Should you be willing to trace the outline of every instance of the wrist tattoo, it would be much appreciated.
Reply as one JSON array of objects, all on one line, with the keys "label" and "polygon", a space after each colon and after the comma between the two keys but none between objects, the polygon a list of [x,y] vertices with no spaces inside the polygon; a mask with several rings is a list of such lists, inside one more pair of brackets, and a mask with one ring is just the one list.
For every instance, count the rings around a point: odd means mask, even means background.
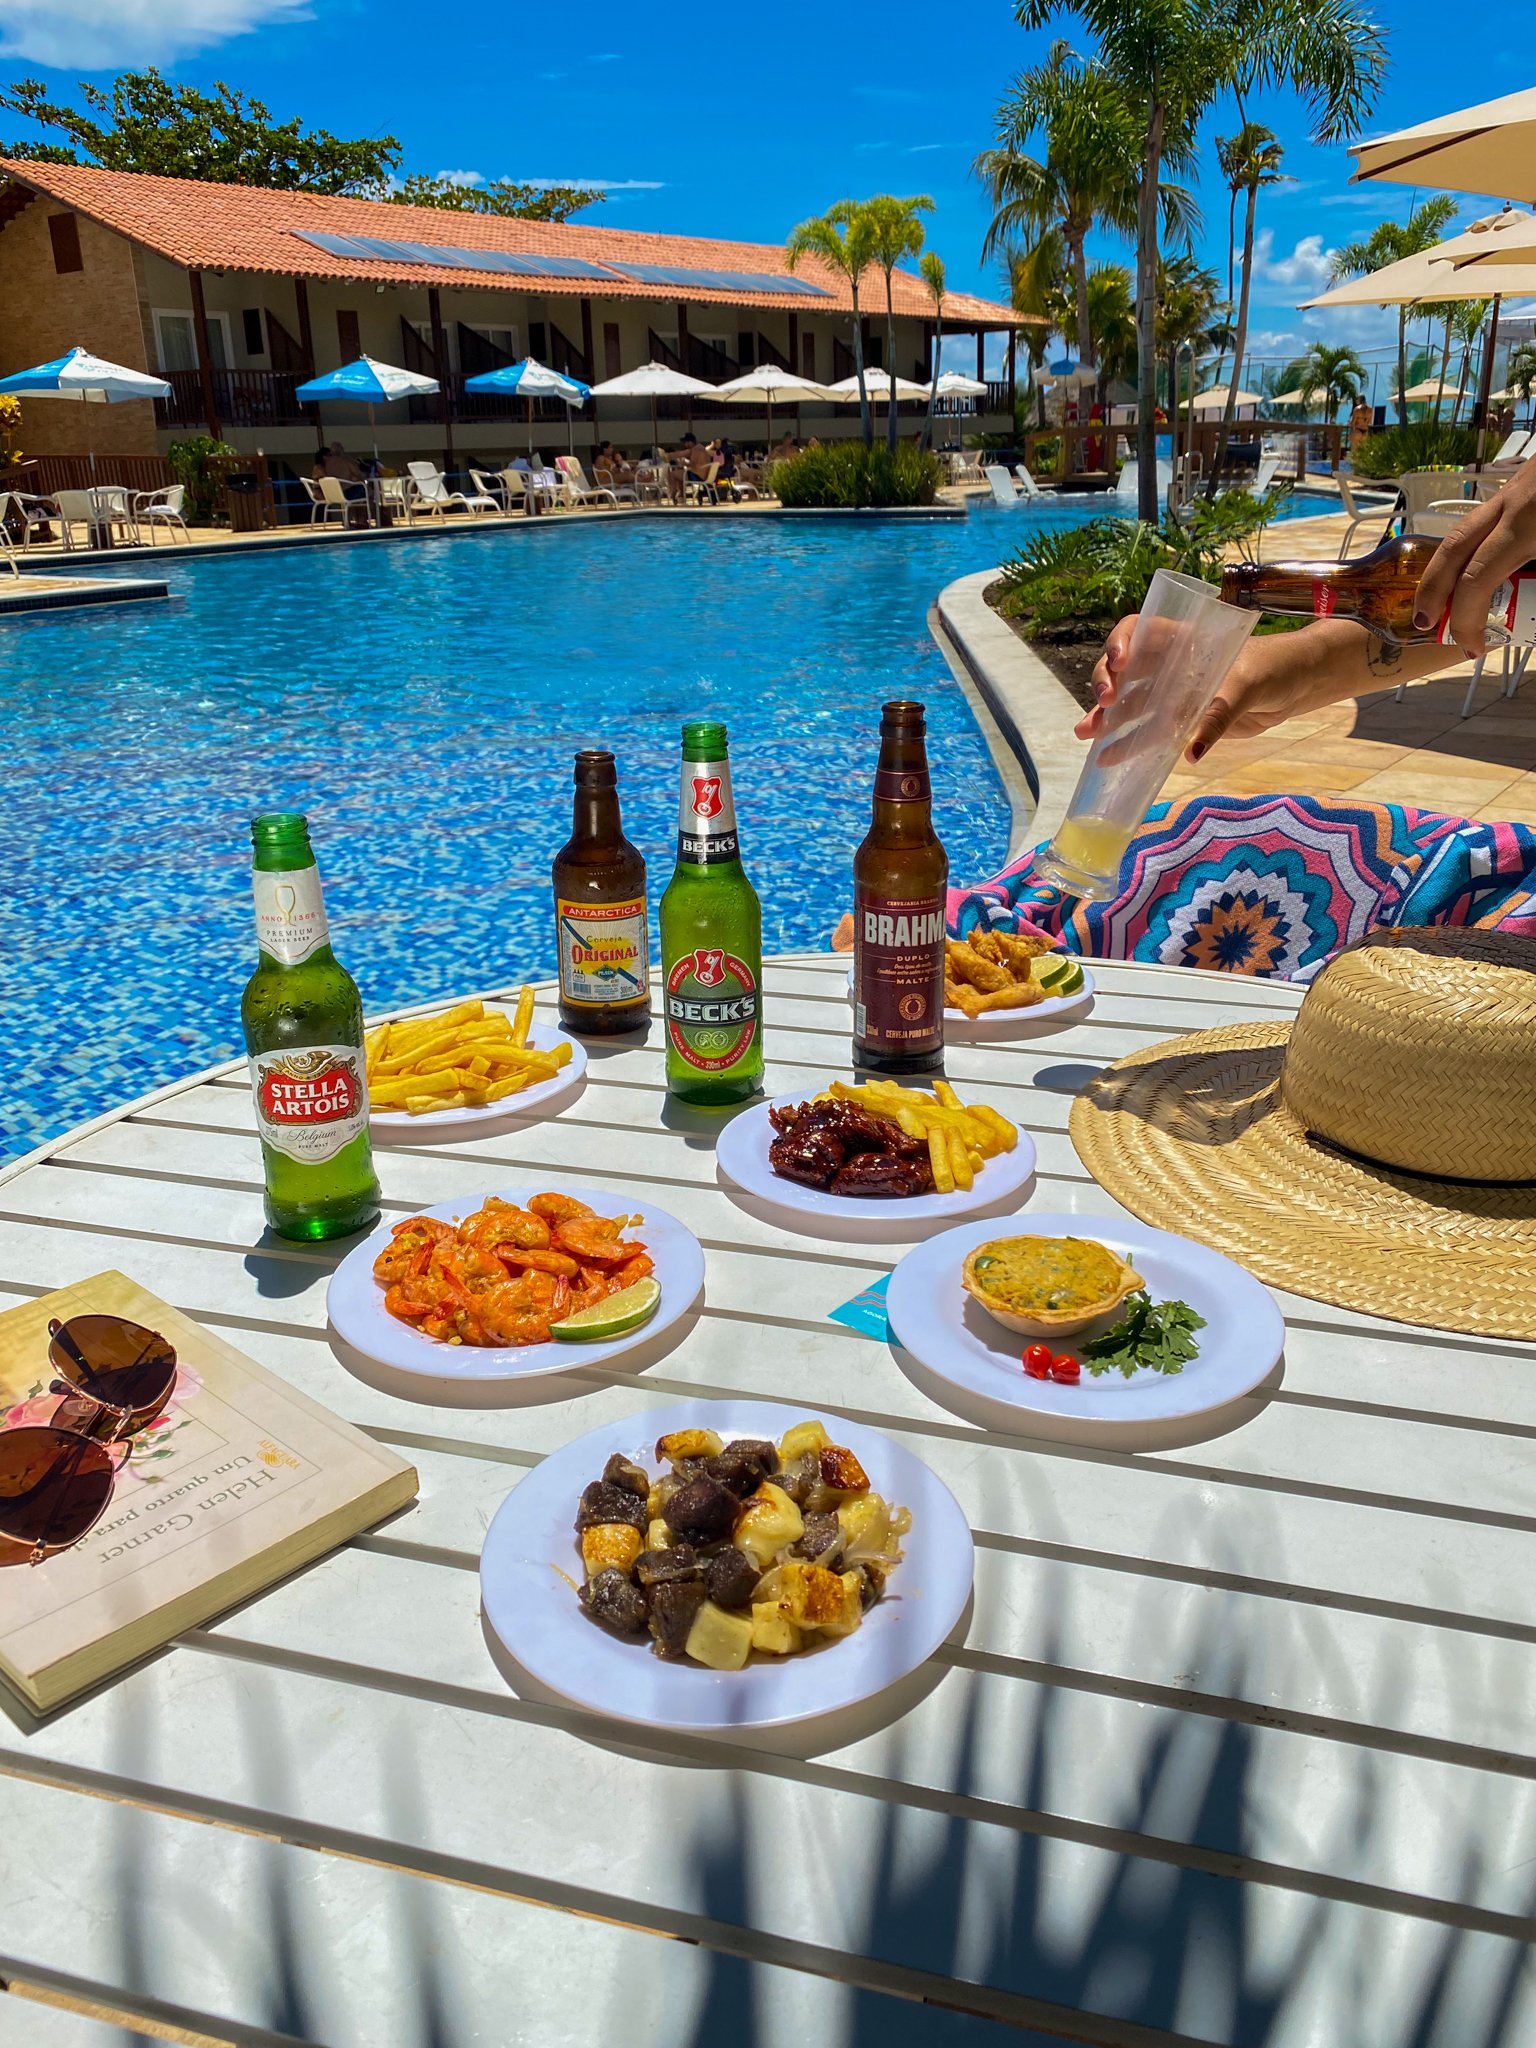
[{"label": "wrist tattoo", "polygon": [[1373,673],[1387,673],[1396,667],[1403,659],[1403,647],[1395,641],[1372,635],[1367,647],[1367,669]]}]

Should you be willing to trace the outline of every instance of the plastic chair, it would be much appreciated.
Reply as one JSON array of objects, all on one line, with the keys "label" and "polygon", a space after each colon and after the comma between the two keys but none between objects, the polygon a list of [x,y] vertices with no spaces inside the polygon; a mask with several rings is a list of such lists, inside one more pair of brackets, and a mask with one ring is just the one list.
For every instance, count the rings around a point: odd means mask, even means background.
[{"label": "plastic chair", "polygon": [[133,499],[134,516],[141,527],[162,525],[172,532],[179,531],[190,545],[190,534],[184,515],[186,490],[184,485],[176,484],[158,490],[135,493]]},{"label": "plastic chair", "polygon": [[51,501],[33,494],[12,492],[0,495],[0,521],[8,531],[18,521],[22,528],[22,552],[29,551],[33,534],[49,532],[57,516]]},{"label": "plastic chair", "polygon": [[475,516],[485,508],[495,513],[499,508],[496,500],[479,492],[469,494],[449,490],[443,473],[425,461],[411,461],[407,466],[412,485],[412,504],[436,514],[443,514],[457,506],[470,516]]},{"label": "plastic chair", "polygon": [[300,476],[299,480],[309,500],[311,511],[310,524],[314,525],[317,521],[322,524],[328,521],[333,508],[324,495],[317,481],[309,477]]},{"label": "plastic chair", "polygon": [[1372,495],[1357,491],[1348,477],[1340,473],[1335,479],[1343,508],[1350,520],[1339,545],[1337,559],[1344,560],[1354,537],[1361,526],[1374,523],[1385,516],[1389,523],[1405,507],[1402,492]]}]

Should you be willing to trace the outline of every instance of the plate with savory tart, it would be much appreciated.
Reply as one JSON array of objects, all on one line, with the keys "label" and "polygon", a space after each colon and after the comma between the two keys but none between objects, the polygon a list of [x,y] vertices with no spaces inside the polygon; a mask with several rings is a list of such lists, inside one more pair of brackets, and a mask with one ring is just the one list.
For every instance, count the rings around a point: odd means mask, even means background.
[{"label": "plate with savory tart", "polygon": [[998,1221],[971,1220],[924,1242],[905,1256],[892,1273],[886,1303],[892,1340],[937,1379],[1009,1416],[1002,1426],[1084,1442],[1202,1415],[1249,1394],[1274,1368],[1284,1348],[1284,1320],[1270,1292],[1243,1267],[1205,1246],[1128,1218],[1031,1213]]},{"label": "plate with savory tart", "polygon": [[486,1619],[509,1653],[541,1686],[594,1711],[642,1725],[704,1732],[780,1726],[836,1711],[872,1697],[921,1666],[948,1637],[966,1610],[974,1571],[970,1529],[953,1495],[920,1460],[876,1431],[790,1406],[735,1400],[676,1404],[603,1425],[545,1458],[518,1483],[494,1518],[481,1554],[481,1593]]},{"label": "plate with savory tart", "polygon": [[986,1104],[965,1103],[951,1085],[939,1078],[930,1089],[887,1081],[834,1083],[817,1095],[789,1095],[745,1109],[721,1130],[716,1143],[717,1168],[734,1187],[793,1217],[901,1228],[1005,1208],[1029,1185],[1037,1157],[1031,1138]]},{"label": "plate with savory tart", "polygon": [[338,1336],[370,1360],[401,1370],[452,1381],[502,1381],[561,1371],[622,1356],[675,1325],[693,1306],[703,1286],[705,1258],[695,1234],[667,1212],[606,1190],[576,1189],[559,1192],[522,1188],[440,1204],[379,1228],[340,1263],[327,1291],[327,1315]]}]

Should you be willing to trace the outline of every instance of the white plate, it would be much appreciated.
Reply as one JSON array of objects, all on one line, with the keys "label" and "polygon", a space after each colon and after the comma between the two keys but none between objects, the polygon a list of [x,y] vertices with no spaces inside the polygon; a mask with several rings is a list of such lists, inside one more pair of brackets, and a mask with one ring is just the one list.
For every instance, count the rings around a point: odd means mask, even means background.
[{"label": "white plate", "polygon": [[[451,1345],[421,1333],[388,1313],[384,1306],[384,1289],[372,1274],[372,1263],[391,1238],[397,1219],[383,1225],[347,1255],[330,1280],[326,1302],[328,1319],[340,1338],[371,1360],[401,1370],[451,1381],[504,1381],[570,1370],[578,1366],[613,1360],[651,1341],[687,1313],[699,1295],[704,1279],[704,1253],[694,1233],[667,1212],[611,1191],[570,1186],[559,1191],[588,1203],[599,1215],[640,1214],[644,1220],[627,1234],[645,1242],[663,1293],[656,1313],[637,1329],[612,1339],[585,1343],[549,1341],[538,1345],[498,1348]],[[414,1212],[440,1220],[458,1222],[478,1209],[490,1193],[521,1206],[542,1189],[537,1183],[527,1187],[483,1191]]]},{"label": "white plate", "polygon": [[724,1437],[781,1437],[794,1423],[815,1417],[814,1409],[744,1401],[694,1402],[653,1409],[600,1427],[546,1457],[521,1480],[496,1514],[485,1540],[481,1561],[481,1596],[486,1619],[507,1650],[541,1685],[584,1707],[628,1722],[672,1730],[731,1730],[779,1726],[829,1713],[872,1697],[921,1666],[949,1636],[968,1604],[973,1574],[973,1546],[967,1521],[949,1489],[918,1459],[877,1432],[838,1418],[820,1417],[834,1441],[854,1451],[877,1493],[912,1512],[913,1524],[886,1592],[853,1635],[781,1660],[755,1654],[740,1672],[717,1672],[692,1663],[662,1662],[644,1640],[613,1637],[587,1617],[564,1573],[579,1582],[582,1568],[574,1524],[581,1492],[617,1450],[655,1472],[654,1443],[666,1431],[711,1426]]},{"label": "white plate", "polygon": [[[1031,1212],[1003,1223],[969,1222],[919,1245],[897,1264],[887,1288],[887,1310],[893,1339],[933,1375],[966,1393],[1017,1411],[1014,1426],[1025,1431],[1067,1423],[1076,1441],[1090,1440],[1095,1426],[1109,1434],[1130,1425],[1169,1422],[1203,1414],[1251,1392],[1273,1368],[1284,1346],[1284,1318],[1268,1290],[1241,1266],[1205,1246],[1135,1221],[1081,1214]],[[1197,1356],[1175,1376],[1140,1370],[1128,1379],[1115,1370],[1068,1385],[1031,1379],[1022,1369],[1022,1353],[1032,1339],[1003,1327],[962,1289],[962,1269],[969,1252],[996,1236],[1072,1236],[1097,1240],[1132,1263],[1153,1299],[1182,1299],[1206,1319]],[[1055,1347],[1079,1356],[1081,1344],[1098,1332],[1095,1327]]]},{"label": "white plate", "polygon": [[[1079,1014],[1095,995],[1095,984],[1089,968],[1082,961],[1083,987],[1069,996],[1049,997],[1030,1007],[995,1011],[971,1018],[962,1010],[946,1006],[943,1013],[946,1039],[953,1042],[1026,1036],[1038,1025],[1054,1025],[1064,1018]],[[850,967],[848,979],[848,995],[851,1003],[853,994],[853,971]]]},{"label": "white plate", "polygon": [[[535,1083],[523,1090],[482,1107],[460,1106],[410,1115],[402,1111],[371,1111],[369,1124],[374,1132],[392,1138],[403,1135],[451,1132],[461,1136],[515,1119],[547,1114],[557,1102],[562,1108],[583,1086],[588,1057],[583,1046],[551,1026],[534,1023],[527,1039],[532,1049],[548,1051],[563,1042],[572,1046],[570,1061],[551,1079]],[[508,1014],[493,1005],[487,1005],[487,1016]]]},{"label": "white plate", "polygon": [[799,1106],[817,1091],[802,1091],[745,1109],[720,1131],[716,1143],[717,1166],[740,1190],[785,1213],[827,1220],[910,1222],[952,1220],[996,1208],[1025,1187],[1034,1173],[1037,1151],[1028,1133],[1020,1130],[1014,1150],[988,1159],[974,1177],[973,1189],[900,1198],[842,1196],[801,1185],[772,1171],[767,1148],[776,1134],[769,1118],[769,1108]]}]

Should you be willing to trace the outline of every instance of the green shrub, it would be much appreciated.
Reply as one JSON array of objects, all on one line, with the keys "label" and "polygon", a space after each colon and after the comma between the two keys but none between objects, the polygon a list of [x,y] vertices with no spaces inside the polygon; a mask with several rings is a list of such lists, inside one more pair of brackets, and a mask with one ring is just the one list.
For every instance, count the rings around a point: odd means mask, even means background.
[{"label": "green shrub", "polygon": [[935,456],[908,443],[899,444],[894,461],[883,443],[868,448],[860,441],[846,441],[811,447],[774,466],[771,484],[781,503],[788,507],[853,508],[925,505],[933,503],[940,480],[940,466]]},{"label": "green shrub", "polygon": [[1230,490],[1213,500],[1199,499],[1191,506],[1189,529],[1168,517],[1159,526],[1106,517],[1072,528],[1043,532],[1033,537],[1001,571],[1004,592],[998,608],[1017,620],[1027,636],[1064,641],[1099,638],[1121,617],[1140,608],[1155,572],[1163,568],[1217,582],[1229,548],[1246,540],[1273,516],[1285,493],[1281,490],[1261,496]]},{"label": "green shrub", "polygon": [[1372,478],[1394,478],[1412,470],[1446,467],[1458,469],[1476,458],[1477,433],[1472,428],[1427,420],[1410,423],[1406,428],[1391,427],[1372,432],[1351,449],[1351,468],[1357,476]]},{"label": "green shrub", "polygon": [[209,457],[234,456],[239,452],[232,446],[205,434],[171,443],[167,451],[167,461],[178,481],[185,486],[187,494],[185,513],[188,524],[207,525],[212,523],[216,492],[215,481],[208,475],[207,464]]}]

